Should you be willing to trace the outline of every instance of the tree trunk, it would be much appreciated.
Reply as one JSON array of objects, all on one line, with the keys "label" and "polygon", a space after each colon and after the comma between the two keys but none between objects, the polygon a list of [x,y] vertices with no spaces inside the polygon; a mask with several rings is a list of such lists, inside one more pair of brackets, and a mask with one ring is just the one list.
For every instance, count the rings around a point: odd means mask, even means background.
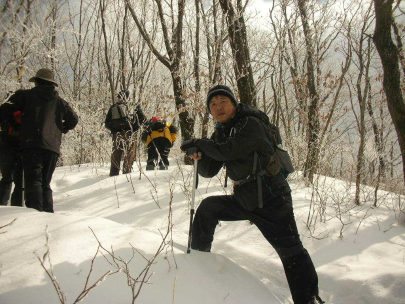
[{"label": "tree trunk", "polygon": [[233,6],[230,0],[219,0],[220,4],[227,21],[228,27],[229,39],[232,51],[234,62],[234,67],[235,75],[237,79],[237,85],[241,103],[246,103],[253,106],[256,106],[256,92],[250,58],[249,49],[247,38],[246,27],[243,15],[243,8],[241,4],[241,0],[237,0],[237,11]]},{"label": "tree trunk", "polygon": [[[193,68],[194,79],[195,87],[194,104],[197,109],[201,103],[205,105],[204,98],[201,98],[200,70],[200,0],[195,0],[195,12],[196,16],[195,39],[194,53]],[[201,113],[199,110],[199,113],[194,113],[200,116],[202,121],[203,121],[205,111]],[[204,132],[205,126],[202,122],[201,127],[202,134]]]},{"label": "tree trunk", "polygon": [[372,50],[371,45],[371,40],[366,33],[368,26],[369,14],[371,6],[366,15],[366,19],[362,26],[360,36],[353,39],[356,41],[348,40],[354,51],[358,60],[357,67],[358,65],[358,72],[357,81],[355,87],[360,112],[359,116],[356,120],[357,122],[360,140],[357,157],[356,172],[356,181],[355,204],[360,205],[361,184],[363,183],[365,172],[365,158],[364,154],[365,146],[365,140],[367,131],[365,123],[365,113],[367,106],[368,95],[371,94],[369,76],[371,60],[371,54]]},{"label": "tree trunk", "polygon": [[[373,131],[374,135],[375,148],[376,148],[378,154],[379,172],[384,178],[385,172],[385,163],[384,156],[383,135],[383,131],[382,127],[380,131],[375,118],[373,109],[372,104],[371,92],[370,91],[368,95],[367,106],[367,110],[370,117]],[[368,86],[369,90],[371,90],[371,85]],[[378,177],[379,181],[380,177]]]},{"label": "tree trunk", "polygon": [[50,60],[51,62],[51,70],[55,71],[55,64],[56,44],[56,25],[57,13],[57,9],[58,3],[56,2],[55,1],[52,5],[51,20],[52,18],[51,33],[51,40],[50,47],[52,51]]},{"label": "tree trunk", "polygon": [[77,38],[77,57],[76,55],[74,66],[72,70],[73,70],[73,95],[75,99],[78,103],[81,99],[81,83],[82,71],[81,73],[82,67],[81,63],[83,48],[82,50],[82,45],[83,41],[82,40],[85,35],[84,36],[82,31],[83,15],[83,2],[82,0],[80,1],[79,12],[79,20]]},{"label": "tree trunk", "polygon": [[[154,44],[150,36],[144,27],[140,22],[129,0],[125,0],[127,6],[142,36],[153,53],[159,61],[169,69],[172,79],[176,110],[180,112],[179,117],[179,121],[183,139],[189,139],[192,137],[194,128],[194,120],[186,109],[186,103],[183,94],[183,86],[180,75],[180,64],[183,53],[182,48],[182,43],[183,19],[185,11],[185,0],[178,0],[177,14],[177,24],[173,28],[173,33],[170,39],[165,19],[166,12],[164,12],[161,0],[155,0],[158,10],[162,31],[164,42],[166,49],[167,55],[161,54]],[[190,158],[185,158],[187,162]]]},{"label": "tree trunk", "polygon": [[391,29],[393,22],[393,14],[392,10],[393,0],[374,0],[374,4],[376,17],[376,24],[373,39],[382,62],[384,74],[383,85],[386,94],[388,107],[393,123],[395,127],[402,157],[403,172],[404,184],[405,182],[405,107],[403,94],[400,83],[401,79],[399,65],[399,57],[398,50],[392,39],[391,33]]},{"label": "tree trunk", "polygon": [[107,76],[109,81],[112,100],[112,104],[114,104],[115,98],[115,89],[113,79],[112,70],[109,59],[108,48],[108,42],[106,30],[105,19],[104,14],[106,5],[104,1],[106,0],[100,0],[100,11],[102,23],[102,29],[104,40],[105,45],[104,46],[105,60],[107,67]]},{"label": "tree trunk", "polygon": [[[209,26],[211,25],[208,20],[207,16],[204,12],[204,8],[203,3],[199,0],[201,7],[202,20],[203,20],[206,36],[206,40],[208,63],[209,81],[209,85],[211,86],[222,83],[222,71],[220,62],[221,54],[223,43],[225,41],[223,29],[218,30],[218,15],[217,11],[218,3],[216,3],[216,0],[212,0],[213,34],[213,42],[210,35]],[[202,114],[202,138],[208,138],[208,127],[210,115],[207,109]],[[203,99],[205,104],[205,97],[204,99]]]},{"label": "tree trunk", "polygon": [[312,35],[309,27],[307,15],[306,0],[298,0],[298,6],[302,23],[305,38],[306,48],[307,85],[310,102],[308,110],[308,149],[304,172],[304,176],[308,177],[308,178],[311,183],[317,170],[318,162],[319,137],[320,125],[318,111],[319,98],[316,86],[316,82],[314,62],[313,56],[314,52],[312,37]]},{"label": "tree trunk", "polygon": [[[361,186],[364,168],[364,157],[365,137],[366,133],[365,120],[366,96],[363,96],[360,86],[359,82],[357,86],[358,99],[360,107],[359,128],[360,143],[358,149],[356,169],[356,181],[355,204],[360,206],[360,196]],[[368,88],[364,91],[368,92]],[[358,77],[361,78],[361,75]]]},{"label": "tree trunk", "polygon": [[[126,51],[125,53],[127,43],[126,38],[127,37],[126,30],[128,25],[127,24],[128,7],[126,6],[125,5],[124,17],[122,27],[122,29],[121,44],[119,45],[120,61],[121,78],[120,83],[121,89],[123,89],[127,90],[129,85],[126,78],[126,59],[125,61],[126,55]],[[118,32],[118,38],[119,36],[120,32],[119,34]]]},{"label": "tree trunk", "polygon": [[[25,15],[26,13],[23,23],[23,37],[25,37],[28,29],[28,25],[30,21],[31,15],[32,3],[33,5],[34,0],[27,0],[27,2],[25,6]],[[22,58],[18,60],[19,65],[18,63],[16,70],[17,74],[17,79],[20,84],[20,88],[23,89],[22,76],[23,75],[25,70],[26,56],[22,56]],[[22,53],[24,52],[26,44],[23,38],[23,41],[20,48]]]}]

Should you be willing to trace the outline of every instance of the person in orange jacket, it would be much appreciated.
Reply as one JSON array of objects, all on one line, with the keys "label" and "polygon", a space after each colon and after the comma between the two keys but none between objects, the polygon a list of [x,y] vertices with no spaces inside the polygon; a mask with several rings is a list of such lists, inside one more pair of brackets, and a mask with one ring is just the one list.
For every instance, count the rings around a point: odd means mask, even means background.
[{"label": "person in orange jacket", "polygon": [[167,122],[160,117],[156,116],[151,119],[148,127],[142,135],[142,139],[145,143],[147,145],[148,155],[146,170],[153,170],[158,167],[161,170],[167,170],[169,163],[168,157],[170,152],[170,149],[175,141],[177,137],[177,128],[173,125],[171,123]]}]

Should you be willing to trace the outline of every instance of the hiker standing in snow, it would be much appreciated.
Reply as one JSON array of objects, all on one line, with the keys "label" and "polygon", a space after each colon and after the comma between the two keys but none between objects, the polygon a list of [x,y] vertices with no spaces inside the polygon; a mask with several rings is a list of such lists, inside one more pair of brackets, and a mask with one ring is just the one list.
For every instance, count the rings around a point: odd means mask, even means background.
[{"label": "hiker standing in snow", "polygon": [[[60,97],[58,93],[55,89],[58,85],[55,81],[53,71],[46,69],[40,69],[29,81],[35,83],[35,87],[31,89],[18,91],[10,97],[9,103],[3,105],[6,112],[6,117],[13,129],[20,133],[20,144],[24,174],[26,206],[41,211],[54,213],[52,192],[50,184],[56,165],[59,156],[62,137],[62,133],[66,133],[77,125],[78,121],[78,116],[66,101]],[[21,111],[21,124],[17,123],[14,116],[15,111]]]},{"label": "hiker standing in snow", "polygon": [[318,293],[318,279],[316,271],[309,255],[300,240],[293,212],[291,193],[289,186],[273,157],[274,151],[267,139],[266,130],[260,118],[259,111],[248,105],[237,102],[231,89],[223,85],[217,85],[208,91],[207,102],[207,107],[213,117],[218,123],[215,131],[210,139],[196,139],[185,141],[180,148],[184,151],[196,148],[203,156],[194,153],[189,157],[198,160],[198,171],[201,176],[208,178],[214,177],[225,164],[228,177],[234,181],[234,195],[213,196],[204,199],[197,210],[193,224],[191,248],[199,251],[210,252],[214,236],[215,228],[219,221],[229,221],[248,220],[256,225],[278,254],[282,262],[293,299],[295,304],[305,304],[322,303]]},{"label": "hiker standing in snow", "polygon": [[[0,125],[1,129],[0,134],[0,170],[2,177],[0,183],[0,205],[6,206],[11,198],[10,206],[23,206],[22,185],[23,185],[22,178],[22,167],[20,149],[20,134],[12,128],[4,116],[6,112],[1,110],[4,105],[0,106]],[[21,123],[21,112],[18,111],[14,113],[14,117],[17,123]],[[12,185],[14,182],[14,188],[12,194],[11,193]],[[8,98],[13,94],[10,91]],[[9,100],[6,97],[6,102]]]},{"label": "hiker standing in snow", "polygon": [[134,113],[130,115],[128,106],[129,94],[129,90],[121,90],[117,96],[117,102],[109,108],[105,121],[105,127],[111,131],[113,138],[113,144],[111,157],[110,176],[114,176],[119,175],[121,160],[123,156],[123,173],[126,174],[131,172],[133,164],[135,160],[136,152],[136,133],[140,128],[141,125],[145,123],[146,119],[139,105],[136,108]]},{"label": "hiker standing in snow", "polygon": [[169,166],[169,162],[168,158],[170,150],[174,143],[177,137],[177,128],[171,123],[161,119],[162,118],[157,116],[152,118],[147,129],[143,132],[142,136],[142,140],[147,146],[148,152],[148,156],[146,170],[154,170],[157,166],[161,170],[167,170]]}]

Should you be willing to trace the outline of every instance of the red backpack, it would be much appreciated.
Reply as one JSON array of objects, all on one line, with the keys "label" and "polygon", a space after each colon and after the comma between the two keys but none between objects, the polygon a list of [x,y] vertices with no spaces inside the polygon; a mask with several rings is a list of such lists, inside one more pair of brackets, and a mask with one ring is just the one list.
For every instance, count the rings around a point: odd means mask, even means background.
[{"label": "red backpack", "polygon": [[[22,115],[21,111],[18,111],[14,112],[14,117],[17,123],[21,124],[22,120]],[[17,137],[21,134],[15,130],[10,126],[9,125],[8,135],[12,137]]]}]

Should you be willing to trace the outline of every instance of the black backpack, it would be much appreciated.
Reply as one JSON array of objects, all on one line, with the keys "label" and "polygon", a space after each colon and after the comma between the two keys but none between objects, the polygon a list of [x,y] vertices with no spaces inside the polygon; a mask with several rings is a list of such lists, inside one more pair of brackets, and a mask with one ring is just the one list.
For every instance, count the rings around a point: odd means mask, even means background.
[{"label": "black backpack", "polygon": [[267,114],[260,110],[256,110],[259,112],[259,118],[266,130],[268,139],[274,151],[274,155],[273,156],[279,164],[281,166],[281,170],[285,178],[287,178],[287,176],[295,171],[290,157],[287,151],[282,148],[282,141],[280,132],[278,127],[270,122],[270,120]]},{"label": "black backpack", "polygon": [[[258,163],[259,157],[257,151],[254,152],[254,159],[253,163],[252,174],[245,179],[237,181],[234,181],[234,185],[241,185],[255,180],[257,181],[258,201],[258,208],[263,208],[262,183],[262,175],[276,176],[281,172],[285,179],[291,173],[295,171],[290,157],[287,151],[282,148],[282,139],[278,127],[271,123],[267,115],[262,111],[244,104],[240,107],[245,109],[251,116],[255,117],[261,121],[266,131],[267,137],[267,142],[271,147],[274,153],[269,155],[269,159],[264,169],[258,171]],[[225,188],[227,183],[227,174],[225,180]]]},{"label": "black backpack", "polygon": [[[282,141],[279,129],[276,125],[272,124],[267,114],[260,110],[247,104],[240,103],[238,106],[238,111],[240,111],[243,116],[250,116],[254,117],[259,120],[262,124],[266,131],[267,137],[267,142],[270,146],[274,153],[269,157],[269,161],[265,169],[260,173],[264,174],[266,170],[268,175],[273,176],[277,175],[281,171],[285,178],[287,178],[287,176],[295,171],[290,157],[287,151],[282,148]],[[253,171],[255,175],[256,173],[257,154],[255,152],[255,159]]]}]

